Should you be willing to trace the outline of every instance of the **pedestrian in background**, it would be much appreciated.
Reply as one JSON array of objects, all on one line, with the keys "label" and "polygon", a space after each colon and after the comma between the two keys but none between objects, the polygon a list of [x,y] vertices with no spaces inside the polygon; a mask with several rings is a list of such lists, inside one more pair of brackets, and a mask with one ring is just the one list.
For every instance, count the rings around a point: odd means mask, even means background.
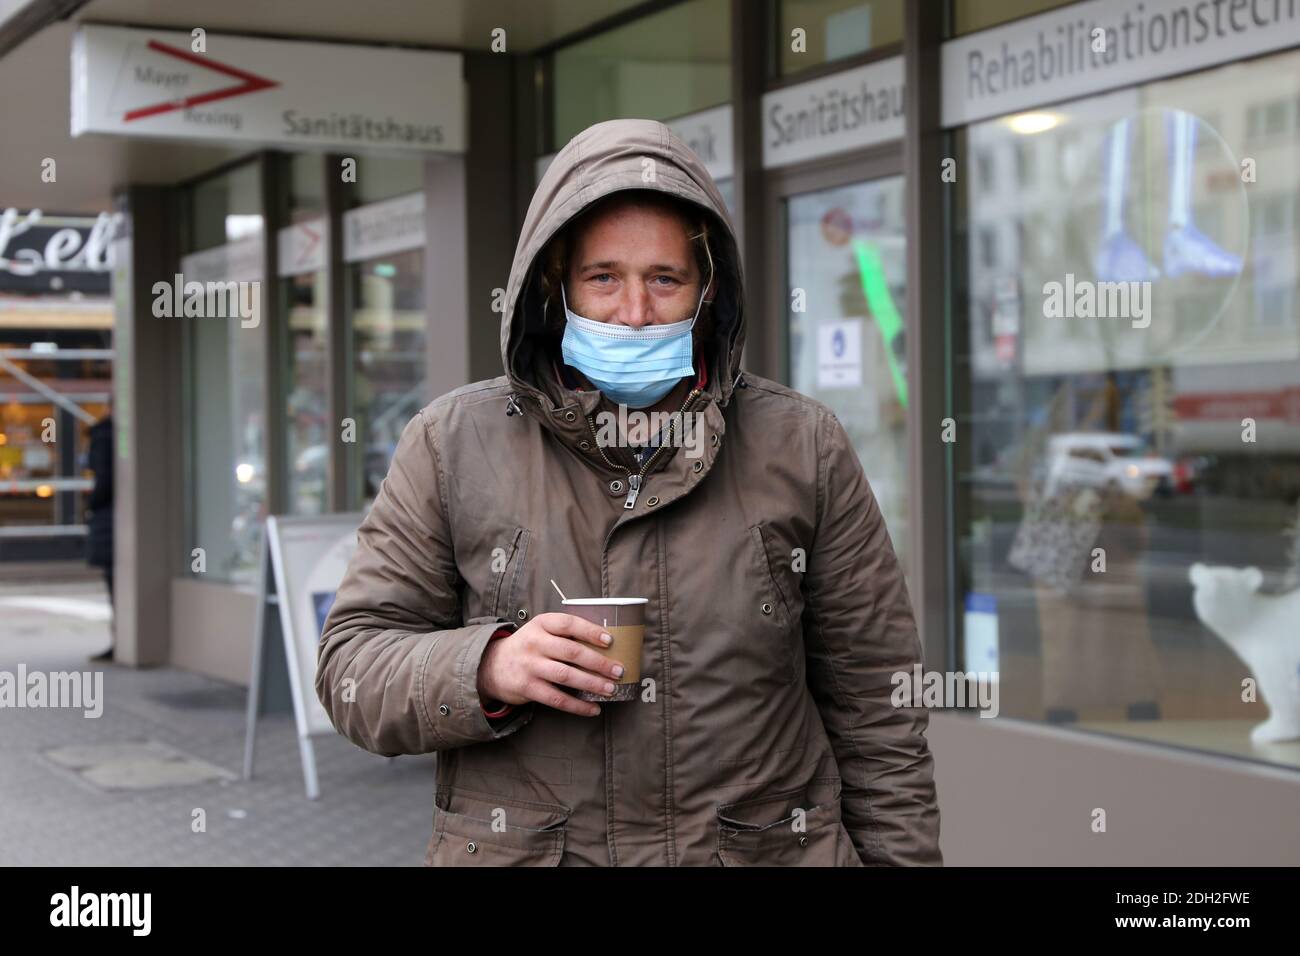
[{"label": "pedestrian in background", "polygon": [[[87,503],[87,523],[86,560],[90,566],[102,568],[112,609],[113,602],[114,519],[113,496],[113,427],[111,399],[106,414],[89,428],[88,466],[93,475],[93,485]],[[90,659],[94,661],[112,661],[114,646],[111,642],[107,650]],[[114,633],[110,620],[110,640]]]}]

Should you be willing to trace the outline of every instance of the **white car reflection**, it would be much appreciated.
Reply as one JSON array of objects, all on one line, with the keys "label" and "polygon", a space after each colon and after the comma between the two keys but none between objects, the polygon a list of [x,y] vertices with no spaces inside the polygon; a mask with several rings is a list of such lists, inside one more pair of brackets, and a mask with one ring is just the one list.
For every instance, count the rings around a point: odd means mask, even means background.
[{"label": "white car reflection", "polygon": [[1134,435],[1105,432],[1075,432],[1052,436],[1048,441],[1046,494],[1052,495],[1065,485],[1077,485],[1099,489],[1115,487],[1138,499],[1148,498],[1161,481],[1171,479],[1174,465],[1168,459],[1149,453],[1143,440]]}]

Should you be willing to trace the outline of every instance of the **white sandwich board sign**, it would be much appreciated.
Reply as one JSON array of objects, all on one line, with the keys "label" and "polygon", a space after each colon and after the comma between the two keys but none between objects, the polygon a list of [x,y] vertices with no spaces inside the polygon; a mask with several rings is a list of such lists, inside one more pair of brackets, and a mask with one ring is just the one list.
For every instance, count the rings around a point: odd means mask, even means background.
[{"label": "white sandwich board sign", "polygon": [[[275,661],[286,660],[307,796],[315,800],[319,791],[311,737],[336,735],[336,730],[314,691],[318,647],[325,620],[357,544],[357,531],[364,514],[349,513],[317,516],[267,517],[263,540],[261,579],[252,661],[243,778],[252,777],[256,722],[261,709],[263,690]],[[272,621],[277,622],[283,637],[283,658],[268,645],[267,635],[274,632]]]}]

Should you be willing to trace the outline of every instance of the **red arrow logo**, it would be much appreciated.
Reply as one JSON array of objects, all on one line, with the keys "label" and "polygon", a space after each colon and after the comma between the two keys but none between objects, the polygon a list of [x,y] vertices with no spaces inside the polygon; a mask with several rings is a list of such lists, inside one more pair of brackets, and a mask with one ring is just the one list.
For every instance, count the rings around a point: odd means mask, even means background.
[{"label": "red arrow logo", "polygon": [[298,228],[307,236],[309,241],[301,251],[298,257],[297,265],[300,265],[308,261],[311,254],[320,241],[321,236],[307,225],[300,225]]},{"label": "red arrow logo", "polygon": [[124,115],[124,122],[130,121],[236,96],[251,93],[278,86],[276,82],[239,69],[151,39],[147,45],[149,49],[193,63],[242,80],[241,84],[227,88],[131,110]]}]

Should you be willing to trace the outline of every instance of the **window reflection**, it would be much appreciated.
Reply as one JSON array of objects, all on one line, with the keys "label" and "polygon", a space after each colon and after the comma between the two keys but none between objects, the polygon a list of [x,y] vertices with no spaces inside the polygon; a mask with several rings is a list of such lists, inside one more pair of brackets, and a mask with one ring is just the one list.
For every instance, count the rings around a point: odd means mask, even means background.
[{"label": "window reflection", "polygon": [[290,200],[289,225],[279,233],[279,267],[287,335],[287,369],[285,393],[288,513],[293,514],[316,514],[329,511],[329,443],[337,438],[328,421],[329,372],[326,258],[328,228],[324,214],[325,166],[321,157],[312,153],[284,158],[289,171]]},{"label": "window reflection", "polygon": [[[238,318],[207,317],[189,318],[191,428],[188,435],[191,464],[187,503],[192,547],[203,548],[203,579],[252,585],[256,581],[262,530],[266,514],[267,467],[264,454],[266,418],[265,369],[265,337],[260,326],[245,326]],[[262,222],[256,164],[248,164],[194,186],[192,194],[192,250],[180,263],[185,281],[262,283]],[[193,561],[186,560],[186,573],[199,575]]]},{"label": "window reflection", "polygon": [[905,428],[907,393],[904,323],[906,266],[902,177],[893,177],[791,197],[787,204],[788,256],[788,299],[791,304],[789,351],[791,387],[830,405],[844,426],[858,454],[885,519],[900,561],[907,567],[907,456]]},{"label": "window reflection", "polygon": [[902,42],[904,0],[779,0],[779,27],[776,38],[779,70],[782,75],[790,75],[885,46]]},{"label": "window reflection", "polygon": [[730,0],[690,0],[558,50],[553,57],[553,141],[557,150],[578,132],[595,123],[611,119],[632,117],[663,120],[696,112],[731,100]]},{"label": "window reflection", "polygon": [[[1012,117],[978,124],[959,134],[960,154],[977,172],[958,206],[959,262],[966,275],[954,304],[962,327],[954,366],[964,389],[966,441],[955,444],[961,571],[966,598],[965,667],[1000,670],[1003,713],[1300,765],[1300,751],[1278,749],[1257,732],[1270,713],[1294,712],[1299,694],[1293,664],[1254,662],[1240,650],[1244,632],[1297,577],[1297,503],[1300,499],[1300,343],[1295,305],[1299,184],[1293,176],[1252,184],[1242,161],[1273,169],[1297,169],[1300,147],[1269,77],[1295,72],[1300,56],[1288,54],[1055,107],[1049,123]],[[1277,667],[1290,668],[1289,691],[1278,684]],[[1243,685],[1264,688],[1260,699],[1245,699]]]},{"label": "window reflection", "polygon": [[427,401],[425,391],[423,249],[414,249],[361,262],[352,267],[352,323],[354,370],[353,389],[358,434],[351,468],[359,477],[363,507],[374,501],[403,428]]}]

